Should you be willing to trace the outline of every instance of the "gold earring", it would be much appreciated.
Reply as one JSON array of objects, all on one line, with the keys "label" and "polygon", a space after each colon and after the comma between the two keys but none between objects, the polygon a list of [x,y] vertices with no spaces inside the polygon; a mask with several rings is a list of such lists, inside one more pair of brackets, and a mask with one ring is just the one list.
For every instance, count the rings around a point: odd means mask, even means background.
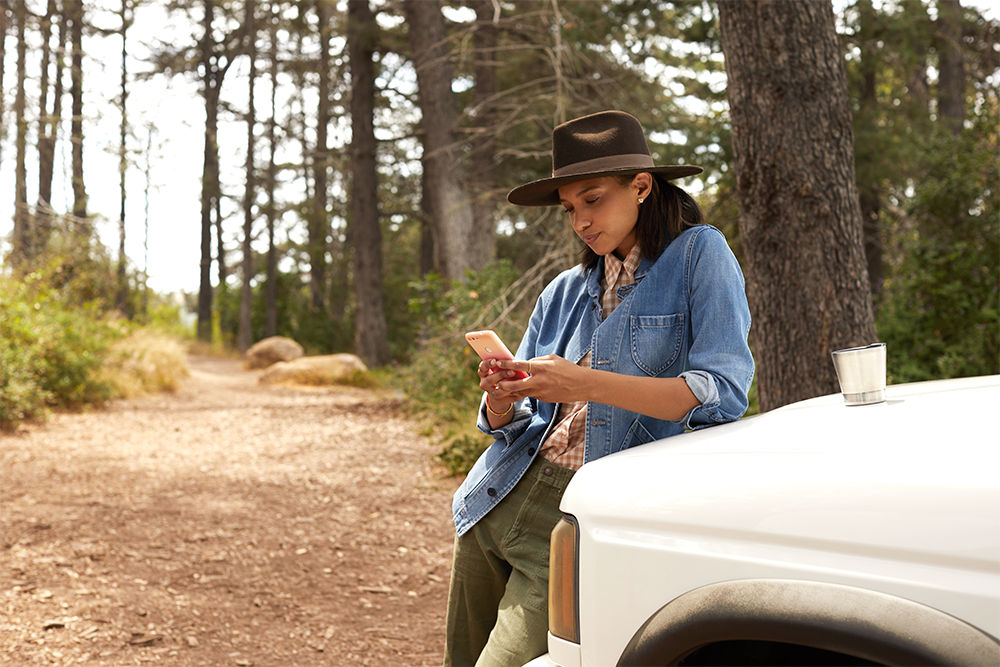
[{"label": "gold earring", "polygon": [[643,197],[639,197],[638,200],[638,204],[640,204],[640,205],[644,202],[644,198]]}]

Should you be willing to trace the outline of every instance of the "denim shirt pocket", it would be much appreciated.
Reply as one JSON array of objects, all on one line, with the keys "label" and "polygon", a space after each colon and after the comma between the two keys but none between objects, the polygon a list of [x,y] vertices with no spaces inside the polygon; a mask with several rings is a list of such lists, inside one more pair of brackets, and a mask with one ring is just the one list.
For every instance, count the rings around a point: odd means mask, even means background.
[{"label": "denim shirt pocket", "polygon": [[636,366],[650,376],[660,376],[678,359],[682,346],[685,328],[685,313],[677,313],[668,315],[632,315],[630,321],[631,353]]},{"label": "denim shirt pocket", "polygon": [[656,439],[644,426],[638,417],[632,424],[626,434],[621,444],[619,451],[627,449],[650,442]]}]

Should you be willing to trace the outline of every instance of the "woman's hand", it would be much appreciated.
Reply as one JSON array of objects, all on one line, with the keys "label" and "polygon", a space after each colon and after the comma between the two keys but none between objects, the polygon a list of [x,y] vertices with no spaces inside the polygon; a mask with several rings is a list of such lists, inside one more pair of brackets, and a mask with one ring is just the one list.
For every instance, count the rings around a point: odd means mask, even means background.
[{"label": "woman's hand", "polygon": [[495,423],[495,416],[507,415],[513,403],[517,400],[508,389],[501,387],[499,383],[517,376],[514,371],[501,368],[498,360],[488,359],[480,362],[477,370],[480,380],[480,388],[487,394],[488,408],[493,413],[490,417],[490,422]]},{"label": "woman's hand", "polygon": [[[490,397],[490,407],[502,413],[513,402],[529,396],[549,403],[566,403],[586,400],[604,404],[664,420],[679,420],[700,403],[682,377],[661,378],[633,376],[581,367],[559,356],[551,354],[526,361],[508,360],[492,361],[492,380],[484,379],[482,385]],[[509,379],[515,370],[530,373],[528,379]]]},{"label": "woman's hand", "polygon": [[507,360],[495,362],[498,367],[508,371],[523,371],[529,373],[528,379],[499,382],[499,388],[514,401],[530,396],[546,402],[559,403],[588,400],[587,383],[593,371],[582,367],[554,354],[550,354],[527,361]]}]

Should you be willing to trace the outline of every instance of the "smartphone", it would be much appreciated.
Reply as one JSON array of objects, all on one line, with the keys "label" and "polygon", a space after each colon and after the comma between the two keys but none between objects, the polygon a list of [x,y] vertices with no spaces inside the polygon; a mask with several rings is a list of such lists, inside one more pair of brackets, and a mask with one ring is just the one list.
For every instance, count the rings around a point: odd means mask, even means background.
[{"label": "smartphone", "polygon": [[[513,355],[495,332],[491,330],[469,332],[465,334],[466,341],[477,353],[484,360],[490,359],[507,360],[514,360]],[[513,379],[524,379],[529,376],[523,371],[515,371],[516,375]]]}]

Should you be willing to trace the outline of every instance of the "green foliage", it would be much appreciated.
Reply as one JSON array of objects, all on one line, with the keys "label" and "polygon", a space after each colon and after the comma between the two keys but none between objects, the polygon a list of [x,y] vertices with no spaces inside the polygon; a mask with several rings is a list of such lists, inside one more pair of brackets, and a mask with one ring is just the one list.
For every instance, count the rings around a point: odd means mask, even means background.
[{"label": "green foliage", "polygon": [[480,359],[464,341],[464,332],[491,326],[514,351],[523,331],[514,322],[525,325],[534,300],[506,313],[511,300],[505,293],[517,277],[509,262],[500,262],[478,273],[470,274],[465,285],[450,285],[435,274],[413,284],[409,310],[412,321],[423,323],[409,364],[398,369],[390,381],[405,392],[416,414],[425,421],[427,434],[438,440],[442,448],[439,458],[453,474],[464,473],[492,440],[476,428],[476,413],[482,393],[478,385],[477,367]]},{"label": "green foliage", "polygon": [[[11,341],[0,337],[0,430],[7,430],[22,421],[41,416],[50,395],[40,387],[37,379],[29,366],[25,364],[24,356],[19,348]],[[0,311],[6,314],[2,304],[0,304]]]},{"label": "green foliage", "polygon": [[22,420],[42,415],[50,407],[73,407],[106,401],[111,395],[111,386],[96,376],[102,362],[102,354],[121,331],[115,324],[102,318],[93,306],[67,306],[50,289],[43,287],[41,273],[25,276],[23,285],[10,278],[0,278],[0,407],[0,427],[9,428]]},{"label": "green foliage", "polygon": [[88,305],[95,308],[110,307],[114,305],[117,288],[116,266],[107,250],[97,239],[91,228],[72,219],[56,217],[51,220],[58,225],[47,237],[35,256],[23,266],[23,270],[33,272],[26,279],[34,285],[44,285],[49,297],[57,299],[61,303],[76,306]]},{"label": "green foliage", "polygon": [[[303,345],[307,354],[322,354],[352,350],[353,320],[350,304],[353,299],[349,287],[343,284],[343,265],[332,264],[327,267],[333,281],[327,293],[327,308],[318,312],[312,305],[312,297],[308,280],[308,264],[298,248],[279,248],[279,254],[290,260],[295,260],[289,270],[276,271],[275,300],[276,330],[273,334],[290,337]],[[240,279],[234,275],[225,285],[216,288],[214,295],[212,345],[215,350],[234,350],[236,345],[241,297]],[[266,255],[256,254],[253,262],[256,272],[252,280],[251,303],[251,343],[256,342],[268,336],[266,292],[267,288]],[[192,301],[188,308],[196,307]]]},{"label": "green foliage", "polygon": [[139,321],[152,329],[180,340],[190,339],[194,338],[194,330],[190,325],[185,323],[182,314],[182,303],[175,296],[165,297],[151,292],[144,297],[140,294]]},{"label": "green foliage", "polygon": [[[886,282],[878,318],[880,337],[888,343],[888,372],[893,383],[1000,373],[1000,216],[1000,165],[995,158],[1000,152],[997,130],[985,113],[957,139],[942,136],[927,154],[926,175],[917,185],[909,208],[912,224],[902,240],[902,262]],[[997,109],[996,97],[989,102]]]}]

